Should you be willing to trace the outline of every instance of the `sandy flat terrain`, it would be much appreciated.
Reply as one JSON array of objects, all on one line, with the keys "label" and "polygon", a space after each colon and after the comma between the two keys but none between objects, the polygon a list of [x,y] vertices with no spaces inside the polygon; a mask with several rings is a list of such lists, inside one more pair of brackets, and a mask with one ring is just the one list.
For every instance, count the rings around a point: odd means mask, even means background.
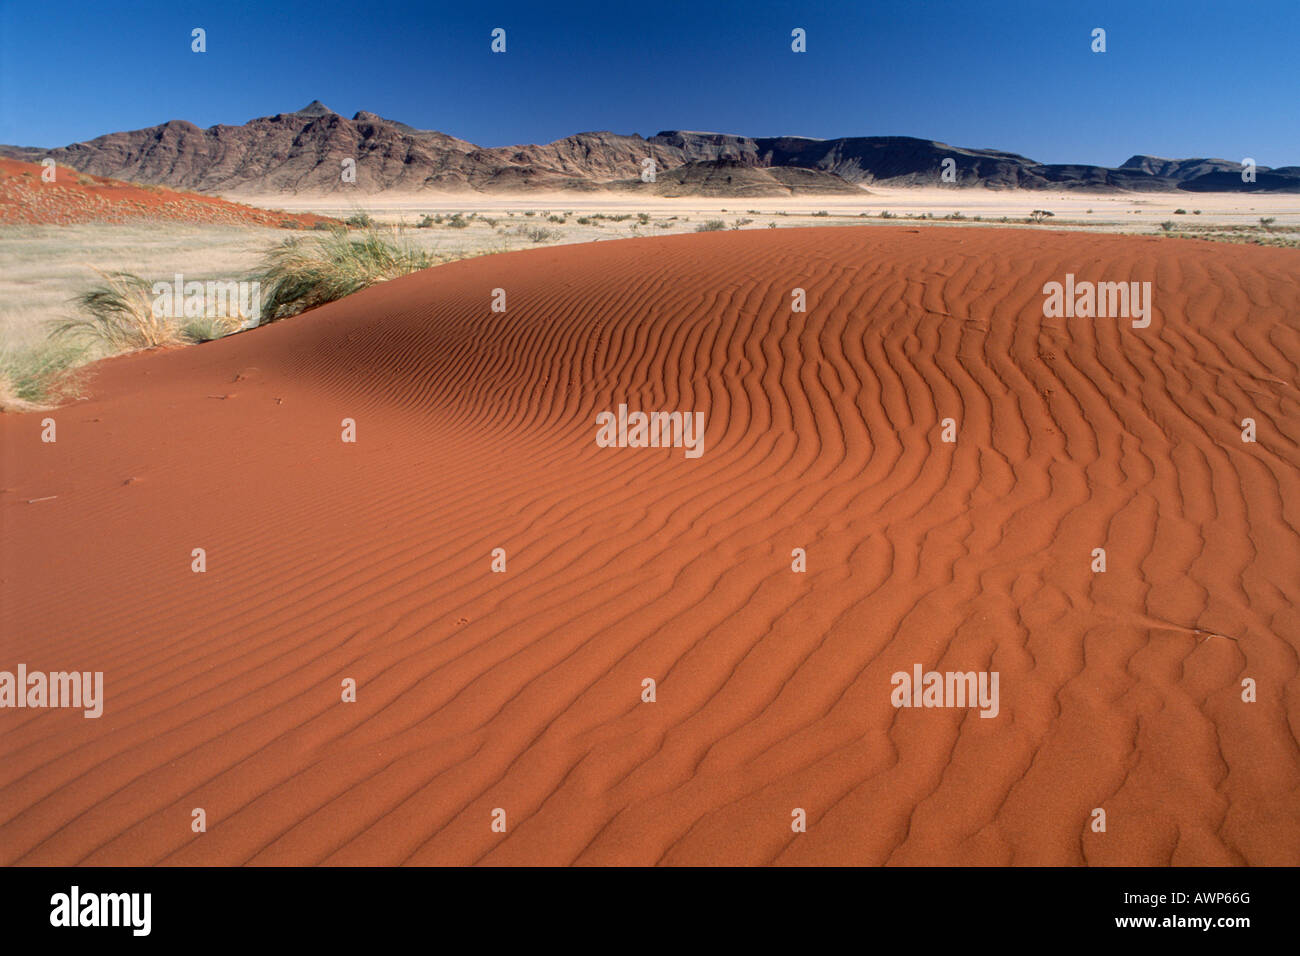
[{"label": "sandy flat terrain", "polygon": [[518,195],[453,192],[350,194],[345,191],[321,195],[275,194],[231,197],[288,212],[343,216],[360,209],[390,221],[431,211],[479,210],[499,213],[535,210],[586,212],[646,212],[656,216],[742,215],[751,210],[765,216],[780,213],[801,219],[821,209],[840,217],[887,210],[901,216],[929,213],[938,218],[956,212],[988,219],[1025,217],[1034,209],[1048,209],[1058,218],[1128,231],[1147,231],[1184,209],[1187,218],[1179,223],[1252,225],[1261,217],[1275,217],[1279,225],[1300,225],[1300,195],[1280,193],[1106,192],[965,189],[928,187],[883,187],[873,185],[859,196],[805,196],[789,198],[713,197],[663,198],[613,192],[532,192]]},{"label": "sandy flat terrain", "polygon": [[[105,712],[0,711],[0,862],[30,864],[446,864],[491,863],[1300,864],[1300,416],[1300,254],[1294,250],[1041,230],[879,226],[710,233],[536,249],[457,262],[387,283],[289,321],[194,348],[125,356],[98,365],[85,400],[50,414],[0,415],[0,669],[103,671]],[[1154,321],[1044,317],[1042,285],[1065,278],[1153,283]],[[999,712],[894,707],[890,675],[914,667],[1000,674]],[[596,415],[619,407],[704,412],[705,449],[597,447]],[[41,443],[42,418],[57,419],[57,443]],[[1257,421],[1258,442],[1242,443],[1242,418]],[[793,288],[806,290],[808,313],[791,312]],[[356,420],[357,443],[340,441],[342,419]],[[1093,548],[1107,549],[1107,571],[1091,570]],[[192,549],[206,549],[207,571],[191,571]],[[807,550],[807,572],[791,570],[794,548]],[[507,312],[489,309],[496,288],[507,290]],[[791,832],[793,810],[806,811],[807,832]],[[356,703],[340,700],[344,680],[357,681]],[[656,702],[642,702],[643,679],[657,681]],[[192,832],[193,809],[206,811],[207,832]],[[1242,701],[1242,680],[1257,682],[1257,701]]]}]

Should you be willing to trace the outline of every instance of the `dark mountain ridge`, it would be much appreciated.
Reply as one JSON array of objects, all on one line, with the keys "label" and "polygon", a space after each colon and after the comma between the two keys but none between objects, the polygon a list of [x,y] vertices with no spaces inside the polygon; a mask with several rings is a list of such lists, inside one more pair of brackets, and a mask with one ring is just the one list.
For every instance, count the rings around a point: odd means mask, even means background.
[{"label": "dark mountain ridge", "polygon": [[[789,195],[798,192],[846,192],[845,187],[945,185],[960,188],[1114,191],[1300,191],[1300,167],[1257,168],[1255,182],[1243,182],[1240,165],[1219,159],[1174,159],[1137,155],[1117,168],[1068,164],[1044,164],[1015,153],[953,146],[935,141],[902,136],[850,137],[822,140],[797,137],[750,137],[709,132],[670,130],[646,137],[604,131],[579,133],[547,144],[485,148],[437,131],[420,129],[361,110],[349,120],[315,100],[302,110],[257,118],[239,126],[219,125],[204,129],[179,119],[141,130],[113,133],[55,149],[0,146],[0,155],[33,162],[48,157],[83,173],[200,192],[243,195],[442,190],[493,192],[556,190],[641,189],[663,195]],[[656,182],[642,182],[647,159],[653,161]],[[947,160],[956,182],[941,178]],[[349,159],[355,180],[347,179]]]}]

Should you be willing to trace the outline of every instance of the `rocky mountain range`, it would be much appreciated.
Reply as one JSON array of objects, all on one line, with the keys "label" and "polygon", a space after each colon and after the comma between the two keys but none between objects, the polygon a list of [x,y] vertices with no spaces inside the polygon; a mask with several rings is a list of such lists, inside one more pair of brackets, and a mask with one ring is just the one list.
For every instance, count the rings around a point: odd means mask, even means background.
[{"label": "rocky mountain range", "polygon": [[[547,144],[484,148],[438,131],[422,130],[363,111],[347,119],[315,101],[302,110],[254,119],[240,126],[219,125],[204,129],[181,120],[52,149],[0,145],[0,155],[32,162],[48,157],[87,174],[200,192],[252,196],[293,193],[457,191],[502,192],[617,189],[669,196],[702,195],[766,196],[858,192],[871,184],[1107,191],[1300,191],[1300,166],[1257,168],[1255,182],[1242,182],[1240,164],[1218,159],[1169,159],[1138,155],[1116,168],[1082,165],[1043,164],[1022,155],[987,149],[969,149],[911,137],[851,137],[821,140],[797,137],[756,138],[707,132],[665,131],[649,137],[602,132],[579,133]],[[654,182],[641,181],[646,159],[654,161]],[[946,184],[940,174],[948,158],[957,182]],[[342,175],[348,159],[354,162],[354,182]]]}]

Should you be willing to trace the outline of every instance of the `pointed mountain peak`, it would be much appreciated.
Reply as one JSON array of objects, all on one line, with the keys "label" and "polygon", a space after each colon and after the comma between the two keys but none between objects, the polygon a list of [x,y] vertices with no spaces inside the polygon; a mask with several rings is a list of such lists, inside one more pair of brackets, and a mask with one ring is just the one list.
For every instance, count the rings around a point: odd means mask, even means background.
[{"label": "pointed mountain peak", "polygon": [[302,109],[295,111],[295,115],[321,116],[333,114],[334,111],[330,109],[318,100],[314,100]]}]

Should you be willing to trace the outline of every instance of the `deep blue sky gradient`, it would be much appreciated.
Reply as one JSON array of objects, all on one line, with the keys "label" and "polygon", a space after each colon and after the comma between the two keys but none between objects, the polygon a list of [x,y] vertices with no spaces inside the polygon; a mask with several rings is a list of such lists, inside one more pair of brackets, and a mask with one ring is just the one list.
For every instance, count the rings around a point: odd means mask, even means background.
[{"label": "deep blue sky gradient", "polygon": [[[839,2],[566,2],[490,3],[190,2],[92,3],[0,0],[0,143],[52,147],[181,118],[205,127],[298,109],[317,98],[347,117],[361,109],[489,146],[547,142],[576,132],[602,129],[648,135],[663,129],[701,129],[753,135],[911,135],[969,147],[996,147],[1045,161],[1116,165],[1134,153],[1254,160],[1268,166],[1300,165],[1300,0],[1131,0],[1092,2],[1062,0]],[[489,32],[498,25],[509,31],[506,55],[489,52]],[[808,53],[790,52],[790,30],[798,25],[808,30]],[[1099,25],[1108,31],[1108,53],[1090,52],[1090,31]],[[190,29],[206,28],[208,53],[190,52]]]}]

